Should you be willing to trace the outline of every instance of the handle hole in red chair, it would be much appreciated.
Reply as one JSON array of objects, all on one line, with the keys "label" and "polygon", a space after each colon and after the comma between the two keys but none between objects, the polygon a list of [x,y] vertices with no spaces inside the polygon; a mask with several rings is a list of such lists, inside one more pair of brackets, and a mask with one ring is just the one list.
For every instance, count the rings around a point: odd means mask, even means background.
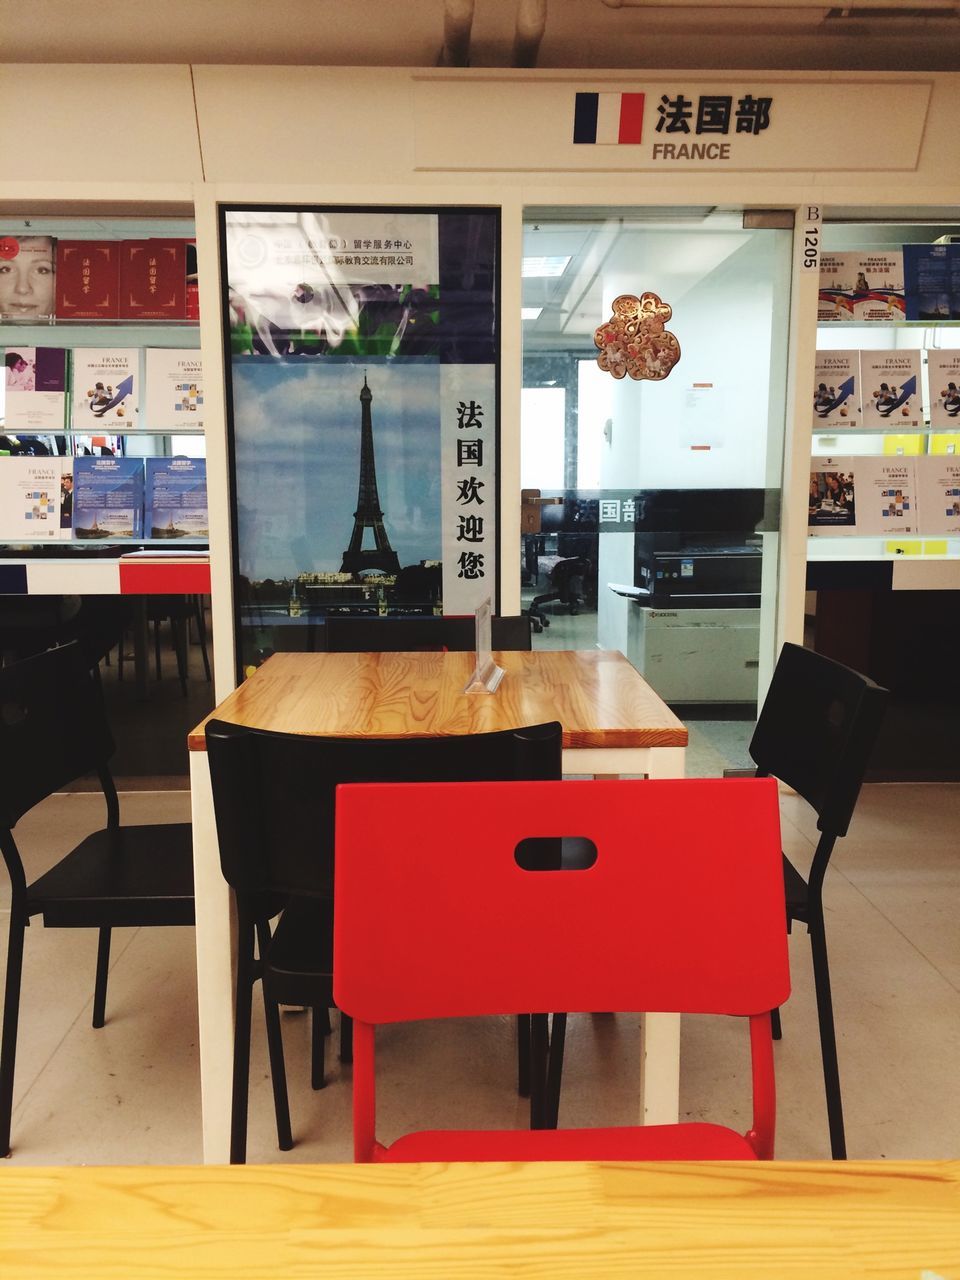
[{"label": "handle hole in red chair", "polygon": [[589,869],[595,864],[598,856],[596,845],[591,839],[584,837],[529,837],[520,841],[515,848],[514,857],[518,866],[524,871],[577,871]]}]

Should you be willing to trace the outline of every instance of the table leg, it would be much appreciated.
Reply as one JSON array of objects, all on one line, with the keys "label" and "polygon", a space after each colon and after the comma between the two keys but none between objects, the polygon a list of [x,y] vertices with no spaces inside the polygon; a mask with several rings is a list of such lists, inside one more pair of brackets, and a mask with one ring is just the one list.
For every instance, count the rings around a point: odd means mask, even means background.
[{"label": "table leg", "polygon": [[149,630],[147,599],[145,595],[135,596],[136,602],[134,621],[134,661],[135,681],[138,700],[145,701],[149,698],[147,666],[148,662]]},{"label": "table leg", "polygon": [[[656,1013],[640,1015],[642,1056],[640,1078],[640,1123],[645,1124],[674,1124],[679,1120],[680,1035],[680,1014]],[[643,775],[649,778],[683,778],[685,770],[685,747],[658,747],[646,749],[609,749],[564,751],[563,773],[590,772],[595,779],[612,779],[624,775]],[[618,773],[600,773],[593,770],[604,767],[619,769]]]},{"label": "table leg", "polygon": [[207,752],[191,750],[190,757],[196,915],[196,936],[201,1094],[204,1164],[228,1163],[230,1147],[230,1083],[232,1076],[233,1004],[231,905],[229,888],[221,873]]}]

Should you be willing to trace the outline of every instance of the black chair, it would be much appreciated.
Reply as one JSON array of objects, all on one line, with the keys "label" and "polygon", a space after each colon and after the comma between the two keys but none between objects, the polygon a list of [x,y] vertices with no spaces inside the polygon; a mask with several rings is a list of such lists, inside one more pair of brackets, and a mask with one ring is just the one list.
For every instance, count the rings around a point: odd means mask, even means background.
[{"label": "black chair", "polygon": [[[279,1147],[284,1151],[293,1147],[277,1005],[288,1002],[313,1009],[313,1085],[319,1087],[323,1079],[322,1050],[332,995],[332,922],[335,788],[339,783],[363,781],[500,781],[561,778],[561,727],[557,723],[507,731],[450,738],[380,739],[318,738],[253,729],[212,720],[205,727],[222,869],[237,898],[238,947],[230,1162],[243,1163],[246,1147],[252,987],[262,978]],[[536,1061],[529,1070],[537,1082],[546,1079],[546,1044],[535,1038]],[[288,903],[271,938],[268,917],[284,899]],[[531,1091],[531,1106],[542,1106],[542,1090]],[[342,1043],[341,1056],[350,1059],[349,1034]]]},{"label": "black chair", "polygon": [[[835,843],[847,833],[865,773],[879,733],[889,693],[866,677],[810,650],[788,643],[783,646],[748,750],[760,776],[774,776],[797,792],[815,810],[820,837],[806,881],[784,854],[787,932],[795,920],[806,924],[811,944],[832,1158],[846,1158],[839,1073],[822,900],[823,881]],[[779,1012],[773,1018],[775,1038],[780,1038]]]},{"label": "black chair", "polygon": [[[326,650],[330,652],[394,652],[430,650],[471,651],[475,643],[475,623],[472,616],[406,617],[345,617],[331,616],[326,621],[324,629]],[[529,651],[531,647],[531,619],[526,615],[493,617],[491,621],[492,649],[497,650]]]},{"label": "black chair", "polygon": [[556,601],[567,606],[571,616],[577,615],[586,597],[585,581],[591,570],[591,561],[587,558],[578,556],[559,560],[551,570],[548,591],[533,598],[528,610],[534,629],[538,633],[551,624],[542,607],[546,603]]},{"label": "black chair", "polygon": [[[80,645],[70,643],[0,669],[0,844],[11,882],[11,905],[0,1066],[0,1155],[9,1154],[11,1118],[25,927],[32,916],[41,915],[45,927],[98,928],[99,940],[92,1018],[94,1028],[103,1026],[112,927],[194,924],[191,825],[121,826],[118,797],[108,766],[113,745],[99,689]],[[30,885],[12,831],[19,819],[41,801],[69,783],[91,772],[98,773],[107,808],[107,826],[88,837]]]}]

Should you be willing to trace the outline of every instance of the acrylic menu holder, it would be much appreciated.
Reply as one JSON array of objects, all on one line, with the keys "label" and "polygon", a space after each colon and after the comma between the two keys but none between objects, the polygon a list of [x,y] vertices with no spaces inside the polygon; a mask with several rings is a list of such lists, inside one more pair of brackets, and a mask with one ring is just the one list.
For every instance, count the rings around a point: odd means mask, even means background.
[{"label": "acrylic menu holder", "polygon": [[464,689],[464,693],[479,692],[495,692],[505,673],[492,659],[492,604],[488,598],[475,610],[475,638],[476,662],[474,670]]}]

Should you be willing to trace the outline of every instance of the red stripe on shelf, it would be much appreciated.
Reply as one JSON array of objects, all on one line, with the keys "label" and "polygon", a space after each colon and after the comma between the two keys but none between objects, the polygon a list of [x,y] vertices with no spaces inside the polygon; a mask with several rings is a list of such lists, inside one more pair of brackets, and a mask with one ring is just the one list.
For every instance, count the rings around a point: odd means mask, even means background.
[{"label": "red stripe on shelf", "polygon": [[210,594],[210,564],[162,564],[120,563],[120,594]]},{"label": "red stripe on shelf", "polygon": [[622,144],[633,144],[642,142],[643,115],[645,95],[641,93],[623,93],[621,97],[620,118],[618,142]]}]

